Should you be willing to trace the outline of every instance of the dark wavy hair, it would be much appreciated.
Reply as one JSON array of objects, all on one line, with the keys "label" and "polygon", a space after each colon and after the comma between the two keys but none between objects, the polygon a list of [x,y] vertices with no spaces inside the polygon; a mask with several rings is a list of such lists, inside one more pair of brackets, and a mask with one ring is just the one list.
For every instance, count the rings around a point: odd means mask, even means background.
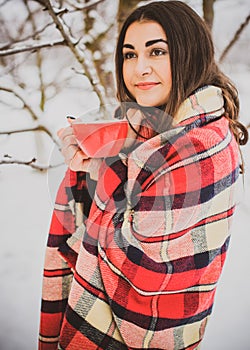
[{"label": "dark wavy hair", "polygon": [[[248,139],[248,132],[246,127],[238,121],[239,115],[239,104],[238,91],[233,83],[219,68],[215,61],[214,54],[214,47],[210,30],[203,19],[191,8],[183,2],[179,1],[157,1],[137,8],[126,19],[122,27],[118,38],[115,57],[116,63],[116,71],[117,97],[120,102],[136,102],[127,89],[124,82],[123,75],[123,61],[122,48],[126,32],[128,28],[133,22],[148,21],[154,21],[160,24],[167,36],[170,57],[172,77],[172,88],[165,109],[166,115],[170,115],[174,117],[182,102],[198,89],[207,85],[213,85],[221,88],[224,99],[225,116],[229,121],[231,129],[239,145],[245,145]],[[167,121],[161,120],[161,130],[164,131],[164,123]]]}]

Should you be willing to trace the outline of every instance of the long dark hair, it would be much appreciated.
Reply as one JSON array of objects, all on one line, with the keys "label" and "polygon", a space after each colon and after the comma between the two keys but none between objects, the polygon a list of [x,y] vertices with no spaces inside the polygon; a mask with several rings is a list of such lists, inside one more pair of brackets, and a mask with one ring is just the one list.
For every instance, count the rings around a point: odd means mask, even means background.
[{"label": "long dark hair", "polygon": [[[239,106],[238,91],[232,82],[219,68],[214,59],[214,47],[210,30],[203,19],[191,8],[186,4],[180,1],[156,1],[140,7],[133,11],[124,22],[118,38],[115,58],[116,62],[117,97],[120,102],[136,102],[130,94],[125,85],[123,77],[123,61],[122,48],[126,32],[128,28],[133,22],[140,21],[154,21],[160,24],[165,32],[167,38],[170,57],[172,77],[172,88],[166,106],[165,115],[170,115],[174,117],[182,102],[198,89],[206,85],[213,85],[221,88],[224,99],[225,116],[229,119],[230,127],[239,145],[245,145],[248,139],[248,132],[246,127],[238,121],[239,115]],[[161,128],[164,132],[164,119],[161,122]]]}]

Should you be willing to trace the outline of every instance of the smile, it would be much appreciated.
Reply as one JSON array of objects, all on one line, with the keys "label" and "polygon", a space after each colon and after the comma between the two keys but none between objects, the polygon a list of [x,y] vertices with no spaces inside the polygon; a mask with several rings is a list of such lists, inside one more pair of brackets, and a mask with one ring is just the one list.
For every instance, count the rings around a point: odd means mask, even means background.
[{"label": "smile", "polygon": [[160,84],[156,82],[141,82],[134,85],[139,89],[144,90],[148,90]]}]

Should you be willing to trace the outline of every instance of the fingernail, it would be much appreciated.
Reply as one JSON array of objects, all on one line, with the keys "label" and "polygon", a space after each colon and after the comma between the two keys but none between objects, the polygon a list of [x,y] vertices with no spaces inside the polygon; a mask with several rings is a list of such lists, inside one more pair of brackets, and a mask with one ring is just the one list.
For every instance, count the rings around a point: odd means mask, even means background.
[{"label": "fingernail", "polygon": [[64,129],[62,128],[57,131],[57,135],[59,138],[62,133]]}]

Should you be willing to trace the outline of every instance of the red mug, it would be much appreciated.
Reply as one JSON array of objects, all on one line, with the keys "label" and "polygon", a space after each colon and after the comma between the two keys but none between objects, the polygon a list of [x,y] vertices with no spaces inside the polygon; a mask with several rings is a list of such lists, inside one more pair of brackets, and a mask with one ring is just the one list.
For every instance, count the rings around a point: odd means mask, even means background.
[{"label": "red mug", "polygon": [[77,121],[72,123],[73,131],[76,138],[79,146],[84,153],[90,158],[101,158],[115,156],[119,153],[123,146],[127,136],[128,130],[128,122],[125,120],[115,120],[101,120],[90,122]]}]

